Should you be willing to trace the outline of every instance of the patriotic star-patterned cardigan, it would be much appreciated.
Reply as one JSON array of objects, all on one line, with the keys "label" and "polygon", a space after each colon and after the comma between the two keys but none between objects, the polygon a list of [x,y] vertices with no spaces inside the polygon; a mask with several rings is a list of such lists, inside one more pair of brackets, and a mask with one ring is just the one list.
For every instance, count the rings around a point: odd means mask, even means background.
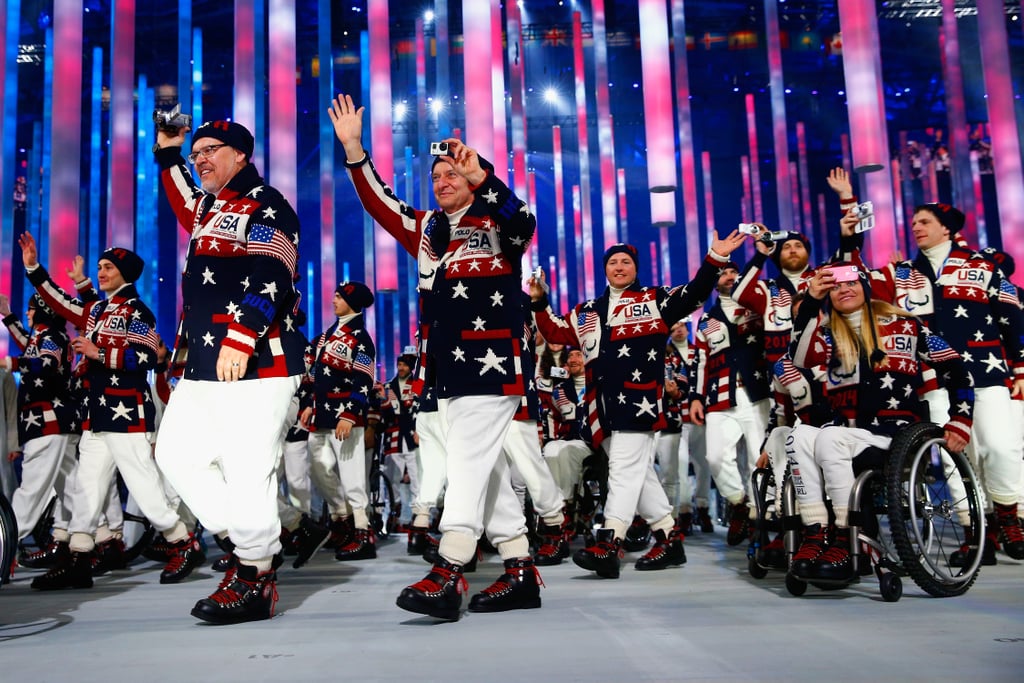
[{"label": "patriotic star-patterned cardigan", "polygon": [[666,347],[664,355],[666,380],[670,377],[676,382],[680,393],[679,397],[674,399],[666,394],[665,403],[667,426],[663,431],[670,433],[681,433],[683,425],[690,423],[689,412],[689,387],[690,371],[695,359],[695,348],[689,344],[685,347],[685,357],[674,344],[670,341]]},{"label": "patriotic star-patterned cardigan", "polygon": [[582,349],[586,370],[587,429],[590,433],[590,441],[596,449],[611,431],[652,431],[664,428],[667,424],[663,407],[665,368],[663,347],[671,325],[689,315],[707,299],[717,281],[721,261],[709,254],[689,285],[674,287],[642,287],[635,283],[624,291],[609,316],[610,291],[607,287],[601,297],[579,304],[564,318],[551,310],[547,297],[543,296],[532,304],[536,325],[546,340],[555,343],[570,344]]},{"label": "patriotic star-patterned cardigan", "polygon": [[729,316],[718,301],[700,317],[695,335],[695,359],[691,370],[690,400],[701,400],[706,412],[722,411],[736,406],[736,394],[740,378],[750,401],[757,402],[770,396],[770,370],[766,361],[762,317],[752,310],[738,306]]},{"label": "patriotic star-patterned cardigan", "polygon": [[82,428],[93,432],[142,433],[155,431],[155,408],[147,377],[148,371],[156,367],[158,337],[155,331],[155,316],[140,299],[134,284],[126,284],[104,300],[87,303],[71,296],[53,282],[44,267],[40,266],[27,273],[28,278],[50,308],[77,328],[102,350],[101,359],[86,359],[82,377],[85,393]]},{"label": "patriotic star-patterned cardigan", "polygon": [[250,359],[242,380],[302,375],[305,342],[298,328],[299,297],[294,288],[300,230],[297,215],[281,194],[265,183],[251,163],[242,168],[215,197],[197,186],[177,147],[166,147],[156,151],[165,193],[179,223],[191,236],[182,276],[183,306],[172,365],[180,364],[184,355],[183,379],[216,381],[216,363],[222,345],[250,354]]},{"label": "patriotic star-patterned cardigan", "polygon": [[[1024,378],[1024,320],[1016,290],[996,265],[982,254],[955,244],[939,272],[935,273],[927,257],[919,252],[915,259],[898,262],[870,272],[872,297],[892,303],[916,315],[959,353],[974,379],[975,387],[1009,386],[1012,380]],[[860,262],[859,251],[854,257]]]},{"label": "patriotic star-patterned cardigan", "polygon": [[426,354],[427,384],[434,380],[438,399],[472,395],[525,395],[531,368],[524,368],[523,313],[519,302],[522,290],[521,259],[535,232],[536,220],[527,207],[493,172],[493,166],[480,159],[487,176],[480,185],[471,188],[475,199],[455,227],[450,227],[448,216],[443,211],[415,209],[398,199],[368,158],[345,165],[365,211],[417,260],[418,286],[423,302],[421,310],[428,329]]},{"label": "patriotic star-patterned cardigan", "polygon": [[305,361],[309,369],[302,381],[307,391],[300,395],[300,410],[313,407],[312,426],[316,429],[334,430],[340,420],[348,420],[358,427],[366,427],[370,395],[373,388],[373,371],[375,360],[375,345],[364,327],[363,314],[358,314],[342,324],[338,320],[313,341]]},{"label": "patriotic star-patterned cardigan", "polygon": [[764,344],[767,361],[770,367],[785,354],[789,346],[793,321],[792,304],[795,295],[806,290],[810,279],[814,273],[814,269],[806,269],[801,275],[796,288],[786,276],[762,280],[758,278],[769,256],[757,251],[752,257],[737,281],[731,297],[742,307],[762,316]]},{"label": "patriotic star-patterned cardigan", "polygon": [[384,439],[383,456],[412,452],[417,448],[414,440],[415,426],[415,408],[416,398],[412,374],[404,381],[400,381],[397,375],[387,384],[387,395],[381,406],[381,421],[384,426]]},{"label": "patriotic star-patterned cardigan", "polygon": [[26,329],[13,313],[3,318],[12,339],[21,351],[20,357],[10,357],[12,371],[20,372],[21,378],[18,393],[19,418],[18,427],[18,439],[20,444],[42,436],[71,433],[77,425],[78,416],[76,403],[71,396],[69,387],[72,356],[69,337],[64,329],[44,324],[34,325],[31,330]]},{"label": "patriotic star-patterned cardigan", "polygon": [[563,378],[537,380],[537,390],[540,403],[543,430],[542,437],[544,443],[554,440],[582,440],[584,436],[584,418],[586,414],[586,406],[585,399],[579,396],[573,376]]},{"label": "patriotic star-patterned cardigan", "polygon": [[925,381],[922,362],[944,377],[951,408],[950,422],[945,426],[970,440],[974,395],[972,379],[960,355],[942,338],[933,334],[923,322],[915,317],[879,316],[879,346],[886,354],[878,367],[874,369],[863,353],[856,367],[846,373],[839,364],[829,324],[829,314],[822,312],[823,300],[807,297],[799,309],[790,352],[795,367],[809,369],[822,366],[827,369],[824,391],[834,424],[863,428],[875,433],[892,436],[901,425],[929,419],[927,405],[920,397],[920,389]]}]

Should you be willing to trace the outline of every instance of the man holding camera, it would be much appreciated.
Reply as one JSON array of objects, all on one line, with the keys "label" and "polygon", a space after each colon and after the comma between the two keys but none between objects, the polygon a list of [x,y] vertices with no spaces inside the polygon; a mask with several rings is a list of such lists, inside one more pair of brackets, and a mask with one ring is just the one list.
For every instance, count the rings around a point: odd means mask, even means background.
[{"label": "man holding camera", "polygon": [[511,484],[508,464],[501,449],[532,374],[532,359],[527,358],[522,311],[521,259],[535,232],[536,220],[527,207],[494,173],[493,167],[458,139],[448,139],[433,163],[431,177],[439,210],[417,210],[400,201],[377,173],[361,143],[363,108],[356,108],[350,95],[338,95],[328,112],[347,156],[345,164],[364,209],[417,260],[422,317],[426,324],[427,383],[435,385],[446,450],[448,480],[438,561],[424,579],[402,591],[396,603],[403,609],[448,620],[459,619],[464,565],[474,557],[478,538],[485,529],[504,561],[505,573],[490,587],[472,598],[470,611],[496,611],[540,607],[539,580],[530,554],[524,516]]},{"label": "man holding camera", "polygon": [[299,224],[294,210],[277,190],[265,184],[250,161],[255,139],[243,125],[217,119],[195,129],[188,158],[200,180],[197,185],[181,153],[191,121],[179,128],[159,127],[154,152],[166,195],[179,223],[191,234],[182,276],[183,305],[175,351],[176,363],[184,363],[184,372],[164,413],[156,456],[163,473],[203,524],[233,550],[234,564],[216,592],[196,604],[191,615],[208,622],[229,624],[272,617],[276,595],[275,557],[281,552],[276,473],[291,400],[305,371],[303,338],[297,329],[301,323],[296,288]]}]

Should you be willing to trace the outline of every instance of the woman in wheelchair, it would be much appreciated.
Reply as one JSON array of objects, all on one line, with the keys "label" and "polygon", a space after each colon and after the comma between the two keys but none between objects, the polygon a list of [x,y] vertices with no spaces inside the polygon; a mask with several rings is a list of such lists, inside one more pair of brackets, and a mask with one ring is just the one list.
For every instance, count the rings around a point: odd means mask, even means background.
[{"label": "woman in wheelchair", "polygon": [[[936,371],[942,378],[950,398],[951,418],[943,429],[949,451],[962,451],[970,438],[974,395],[972,379],[959,355],[911,314],[880,300],[871,301],[867,274],[862,270],[834,266],[818,270],[811,280],[807,296],[796,319],[790,353],[797,368],[828,367],[824,390],[833,423],[820,429],[804,425],[797,426],[786,445],[805,533],[789,569],[799,579],[829,583],[847,583],[855,578],[850,554],[849,501],[855,480],[853,459],[871,446],[887,450],[894,434],[900,426],[928,419],[927,405],[919,396],[924,381],[922,362]],[[830,531],[824,493],[831,498],[835,521]]]}]

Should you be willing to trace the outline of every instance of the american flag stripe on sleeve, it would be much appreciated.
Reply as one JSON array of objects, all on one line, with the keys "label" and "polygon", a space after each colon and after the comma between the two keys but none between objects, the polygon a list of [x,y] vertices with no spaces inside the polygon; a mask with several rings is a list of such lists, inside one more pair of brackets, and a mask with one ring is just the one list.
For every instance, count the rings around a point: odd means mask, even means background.
[{"label": "american flag stripe on sleeve", "polygon": [[288,269],[290,275],[294,280],[297,257],[297,249],[291,240],[280,230],[261,224],[254,224],[249,233],[247,252],[250,255],[269,256],[277,259],[284,263]]}]

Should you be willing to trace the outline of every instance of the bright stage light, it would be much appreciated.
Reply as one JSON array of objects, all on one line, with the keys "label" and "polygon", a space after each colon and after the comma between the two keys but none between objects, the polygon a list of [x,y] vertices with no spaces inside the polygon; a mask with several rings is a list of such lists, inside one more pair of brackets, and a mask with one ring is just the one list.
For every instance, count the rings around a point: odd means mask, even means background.
[{"label": "bright stage light", "polygon": [[424,20],[427,24],[434,20],[435,16],[433,11],[428,9],[424,14]]},{"label": "bright stage light", "polygon": [[552,104],[556,104],[560,101],[560,97],[558,92],[554,87],[550,87],[545,90],[543,95],[545,102]]},{"label": "bright stage light", "polygon": [[394,105],[394,118],[397,120],[403,120],[406,115],[408,110],[407,105],[403,102],[399,102]]},{"label": "bright stage light", "polygon": [[437,114],[441,113],[444,109],[444,104],[440,100],[436,99],[431,99],[429,106],[432,113]]}]

